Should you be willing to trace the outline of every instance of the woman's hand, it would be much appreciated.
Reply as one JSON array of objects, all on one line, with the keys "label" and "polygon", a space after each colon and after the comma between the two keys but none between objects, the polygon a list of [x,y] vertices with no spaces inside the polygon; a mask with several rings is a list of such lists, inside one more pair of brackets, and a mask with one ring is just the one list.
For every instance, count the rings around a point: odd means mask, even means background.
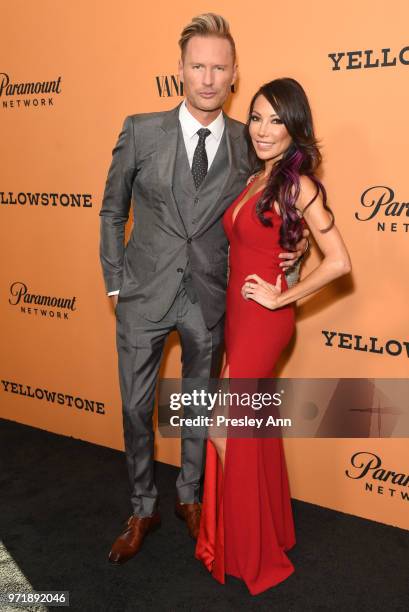
[{"label": "woman's hand", "polygon": [[279,297],[281,293],[281,286],[282,274],[278,275],[275,285],[267,282],[261,278],[256,274],[251,274],[245,278],[245,282],[241,290],[241,293],[245,300],[251,299],[262,305],[269,309],[274,310],[280,307],[279,302]]}]

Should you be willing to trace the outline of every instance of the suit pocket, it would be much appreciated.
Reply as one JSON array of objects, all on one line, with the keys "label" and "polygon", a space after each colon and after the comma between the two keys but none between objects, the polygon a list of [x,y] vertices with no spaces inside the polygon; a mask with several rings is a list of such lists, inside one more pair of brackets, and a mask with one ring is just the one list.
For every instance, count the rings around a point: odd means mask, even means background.
[{"label": "suit pocket", "polygon": [[126,255],[127,261],[132,271],[134,278],[139,281],[145,281],[154,275],[157,265],[158,257],[139,247],[127,248]]}]

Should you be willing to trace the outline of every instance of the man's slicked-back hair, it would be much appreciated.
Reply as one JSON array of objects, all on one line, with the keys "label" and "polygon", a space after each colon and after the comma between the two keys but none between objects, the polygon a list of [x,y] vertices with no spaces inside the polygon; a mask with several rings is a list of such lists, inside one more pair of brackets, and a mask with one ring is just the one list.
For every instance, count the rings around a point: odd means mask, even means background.
[{"label": "man's slicked-back hair", "polygon": [[236,59],[236,52],[234,40],[230,32],[230,26],[226,19],[220,15],[213,13],[205,13],[192,18],[191,22],[183,29],[179,42],[182,59],[184,58],[187,44],[190,39],[195,36],[213,36],[226,39],[230,43],[233,55],[233,63]]}]

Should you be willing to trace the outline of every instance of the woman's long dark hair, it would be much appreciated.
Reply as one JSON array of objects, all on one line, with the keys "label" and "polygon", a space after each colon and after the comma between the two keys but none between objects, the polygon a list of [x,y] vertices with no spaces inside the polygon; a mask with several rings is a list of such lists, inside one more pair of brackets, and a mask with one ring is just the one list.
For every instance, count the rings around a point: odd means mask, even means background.
[{"label": "woman's long dark hair", "polygon": [[301,85],[295,80],[291,78],[279,78],[263,85],[256,93],[251,101],[248,119],[246,126],[246,135],[249,145],[250,165],[255,169],[260,168],[260,161],[257,157],[250,137],[249,128],[254,105],[258,96],[263,95],[272,106],[287,129],[292,141],[282,158],[275,163],[268,179],[264,190],[256,206],[256,212],[261,222],[267,226],[272,225],[272,221],[264,216],[265,211],[270,211],[275,201],[279,204],[282,221],[280,232],[280,244],[282,248],[292,250],[302,237],[303,223],[295,207],[300,194],[300,175],[306,175],[311,179],[316,188],[316,193],[304,209],[311,205],[321,192],[324,208],[332,215],[332,221],[328,227],[319,231],[326,232],[334,226],[334,216],[327,203],[326,189],[315,175],[316,170],[321,162],[321,156],[314,133],[312,115],[307,97]]}]

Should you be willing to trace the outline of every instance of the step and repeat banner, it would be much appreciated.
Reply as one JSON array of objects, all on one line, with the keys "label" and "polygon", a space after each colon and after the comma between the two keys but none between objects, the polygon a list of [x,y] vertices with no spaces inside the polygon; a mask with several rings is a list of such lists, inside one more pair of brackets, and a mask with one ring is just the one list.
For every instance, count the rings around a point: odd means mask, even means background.
[{"label": "step and repeat banner", "polygon": [[[322,175],[337,222],[351,254],[353,273],[297,306],[297,334],[283,361],[280,376],[300,378],[407,378],[409,365],[408,302],[409,187],[407,165],[409,86],[409,5],[403,0],[387,4],[379,0],[346,1],[339,5],[324,2],[277,4],[261,0],[253,7],[229,0],[214,2],[189,1],[140,3],[133,0],[89,1],[16,0],[3,4],[0,68],[1,177],[0,184],[0,282],[1,354],[0,417],[118,449],[123,449],[122,419],[115,342],[115,314],[105,292],[99,258],[99,212],[112,150],[127,114],[172,109],[184,98],[177,72],[179,33],[195,14],[214,11],[227,17],[237,46],[240,77],[225,111],[244,122],[250,99],[261,83],[288,75],[300,81],[309,96],[324,159]],[[409,529],[409,467],[407,438],[285,439],[292,497]],[[177,336],[170,336],[161,373],[166,378],[180,377],[180,348]],[[177,465],[179,461],[179,440],[156,437],[156,459]],[[314,247],[302,271],[306,275],[320,260]]]}]

